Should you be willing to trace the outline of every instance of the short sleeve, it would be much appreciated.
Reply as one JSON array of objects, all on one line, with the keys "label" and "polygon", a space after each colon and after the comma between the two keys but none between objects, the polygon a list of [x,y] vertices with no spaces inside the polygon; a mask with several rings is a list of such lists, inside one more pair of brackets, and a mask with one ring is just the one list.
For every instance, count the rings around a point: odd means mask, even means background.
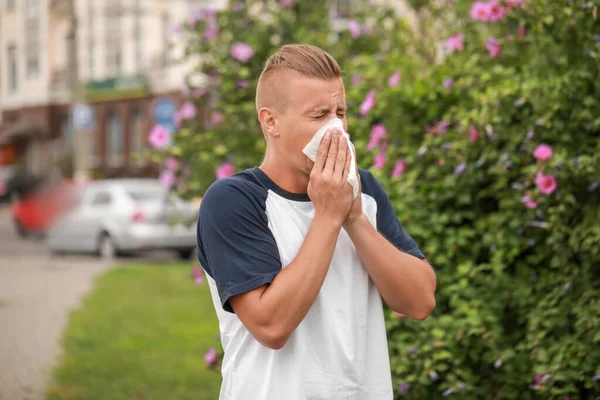
[{"label": "short sleeve", "polygon": [[233,296],[248,292],[272,281],[282,268],[279,252],[274,238],[268,226],[268,221],[264,208],[265,197],[261,191],[242,181],[238,182],[231,177],[216,182],[208,189],[201,203],[197,225],[198,259],[208,275],[212,277],[216,283],[222,306],[225,311],[234,312],[228,300]]},{"label": "short sleeve", "polygon": [[373,197],[377,204],[377,230],[392,243],[395,247],[404,252],[420,259],[425,259],[424,255],[413,238],[404,230],[399,220],[395,214],[393,207],[389,198],[383,187],[371,173],[365,170],[360,170],[361,182],[363,188],[362,192]]}]

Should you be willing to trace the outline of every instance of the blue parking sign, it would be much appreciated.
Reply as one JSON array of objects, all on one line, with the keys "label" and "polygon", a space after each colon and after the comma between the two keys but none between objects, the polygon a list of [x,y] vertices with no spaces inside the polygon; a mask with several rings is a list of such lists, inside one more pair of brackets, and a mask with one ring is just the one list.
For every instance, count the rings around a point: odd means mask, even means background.
[{"label": "blue parking sign", "polygon": [[157,99],[154,104],[154,109],[153,111],[155,123],[167,126],[173,125],[173,119],[177,110],[176,103],[171,99],[166,97]]}]

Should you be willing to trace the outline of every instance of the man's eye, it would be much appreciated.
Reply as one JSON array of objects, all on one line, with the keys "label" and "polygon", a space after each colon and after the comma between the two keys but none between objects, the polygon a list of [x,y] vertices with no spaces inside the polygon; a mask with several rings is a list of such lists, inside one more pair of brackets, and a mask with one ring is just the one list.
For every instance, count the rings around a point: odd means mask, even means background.
[{"label": "man's eye", "polygon": [[338,117],[343,118],[345,117],[345,113],[338,113]]}]

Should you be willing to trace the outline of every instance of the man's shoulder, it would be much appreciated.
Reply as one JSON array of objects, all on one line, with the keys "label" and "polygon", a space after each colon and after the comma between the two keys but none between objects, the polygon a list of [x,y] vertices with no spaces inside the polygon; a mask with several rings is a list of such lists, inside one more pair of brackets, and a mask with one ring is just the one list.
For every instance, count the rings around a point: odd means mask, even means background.
[{"label": "man's shoulder", "polygon": [[362,193],[369,195],[376,198],[382,195],[382,192],[385,193],[382,186],[374,175],[370,171],[363,169],[359,168],[358,170],[360,176]]},{"label": "man's shoulder", "polygon": [[211,212],[215,209],[223,210],[231,208],[245,208],[250,205],[263,204],[267,195],[267,191],[256,177],[251,168],[228,177],[220,179],[211,184],[203,196],[200,208],[200,213]]}]

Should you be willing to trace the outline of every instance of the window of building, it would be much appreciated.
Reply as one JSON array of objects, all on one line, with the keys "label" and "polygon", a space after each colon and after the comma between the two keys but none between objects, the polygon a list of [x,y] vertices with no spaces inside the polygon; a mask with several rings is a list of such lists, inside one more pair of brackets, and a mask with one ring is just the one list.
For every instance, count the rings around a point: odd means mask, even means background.
[{"label": "window of building", "polygon": [[[137,107],[132,109],[130,119],[130,127],[129,131],[131,140],[130,141],[131,157],[139,153],[143,150],[145,141],[144,140],[144,122],[145,116],[141,108]],[[134,158],[137,164],[141,163]]]},{"label": "window of building", "polygon": [[[106,58],[107,71],[109,76],[114,77],[121,74],[123,65],[122,48],[122,43],[123,39],[122,35],[121,24],[122,18],[118,15],[108,15],[105,20],[105,24],[106,30],[105,34]],[[119,0],[106,0],[106,6],[107,10],[117,10],[121,9],[121,4]]]},{"label": "window of building", "polygon": [[96,51],[94,39],[95,35],[94,30],[95,15],[95,11],[93,6],[94,2],[93,0],[88,0],[87,7],[88,21],[87,19],[88,41],[87,51],[88,53],[88,79],[93,81],[95,73],[95,66],[96,62],[95,51]]},{"label": "window of building", "polygon": [[166,12],[161,15],[162,35],[163,46],[162,59],[162,67],[165,68],[168,66],[170,57],[170,41],[169,43],[170,35],[170,30],[171,22],[170,15]]},{"label": "window of building", "polygon": [[16,45],[12,44],[7,47],[7,64],[8,86],[9,92],[16,92],[18,88],[18,73],[17,54],[17,50]]},{"label": "window of building", "polygon": [[116,165],[122,164],[124,160],[124,127],[121,118],[115,110],[108,111],[107,124],[107,134],[106,138],[107,142],[107,155],[109,164]]},{"label": "window of building", "polygon": [[41,72],[40,69],[41,36],[40,25],[40,0],[27,0],[25,17],[26,15],[25,27],[26,31],[25,42],[25,50],[26,54],[25,63],[25,71],[28,79],[34,79],[39,78]]},{"label": "window of building", "polygon": [[27,0],[27,2],[26,15],[28,19],[38,18],[39,17],[40,9],[40,0]]},{"label": "window of building", "polygon": [[60,131],[62,139],[63,148],[65,152],[73,151],[73,144],[74,138],[72,121],[68,113],[66,113],[61,117],[60,126]]},{"label": "window of building", "polygon": [[134,55],[135,69],[137,73],[141,72],[144,66],[143,59],[144,59],[143,48],[143,38],[141,26],[142,16],[143,11],[140,6],[140,0],[135,0],[134,11],[134,25],[133,29],[134,49]]}]

